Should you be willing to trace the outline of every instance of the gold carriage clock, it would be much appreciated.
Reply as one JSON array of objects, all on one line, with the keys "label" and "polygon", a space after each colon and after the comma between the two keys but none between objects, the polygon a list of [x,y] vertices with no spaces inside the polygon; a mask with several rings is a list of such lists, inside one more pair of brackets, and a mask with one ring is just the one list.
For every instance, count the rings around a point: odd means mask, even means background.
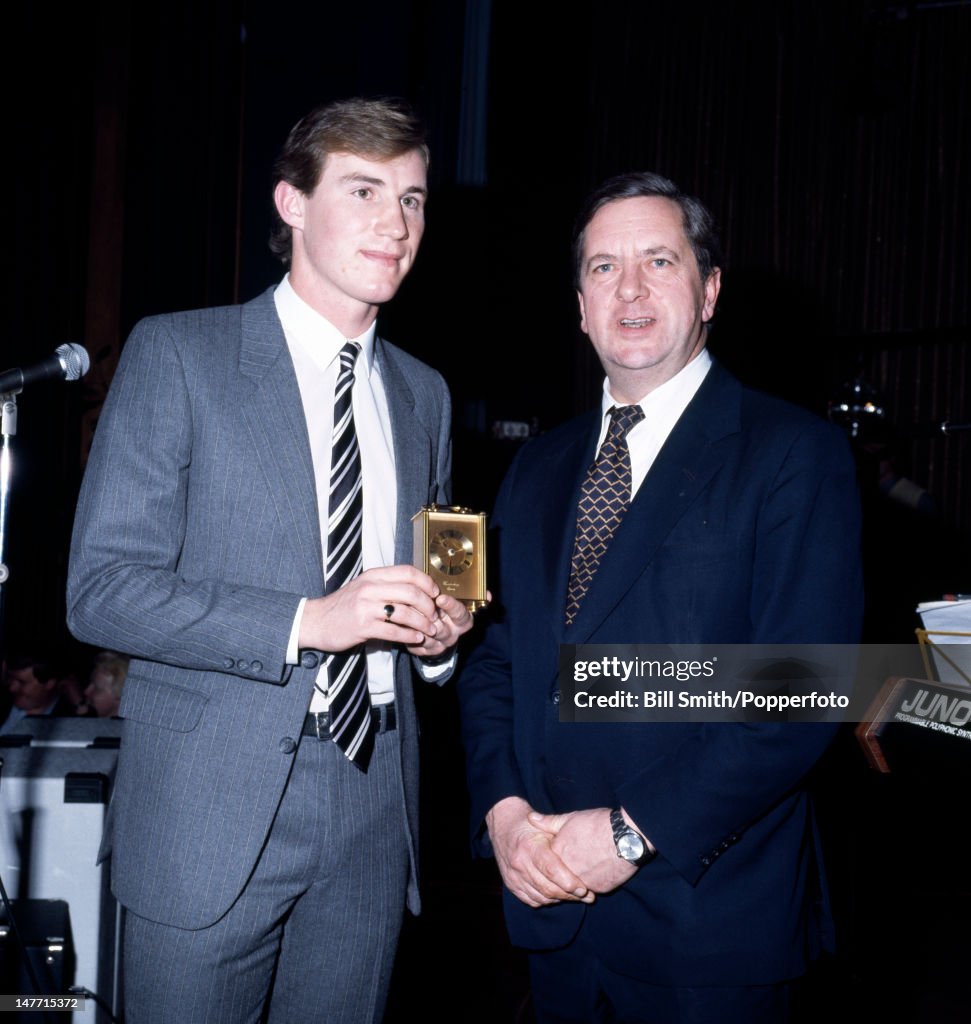
[{"label": "gold carriage clock", "polygon": [[442,591],[464,602],[472,613],[486,606],[486,513],[476,513],[466,507],[431,504],[423,506],[413,518],[414,557],[413,564],[437,582]]}]

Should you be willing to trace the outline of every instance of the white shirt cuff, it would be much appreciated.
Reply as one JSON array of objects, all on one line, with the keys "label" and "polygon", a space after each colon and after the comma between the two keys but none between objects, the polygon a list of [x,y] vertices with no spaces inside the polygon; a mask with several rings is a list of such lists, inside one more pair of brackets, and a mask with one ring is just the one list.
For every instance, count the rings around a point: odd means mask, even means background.
[{"label": "white shirt cuff", "polygon": [[291,665],[295,665],[299,664],[299,637],[304,609],[308,599],[302,598],[298,606],[295,616],[289,639],[286,655],[286,664]]},{"label": "white shirt cuff", "polygon": [[456,664],[457,654],[457,645],[453,649],[448,659],[444,661],[440,664],[430,665],[417,656],[414,660],[421,678],[427,682],[432,682],[453,672]]}]

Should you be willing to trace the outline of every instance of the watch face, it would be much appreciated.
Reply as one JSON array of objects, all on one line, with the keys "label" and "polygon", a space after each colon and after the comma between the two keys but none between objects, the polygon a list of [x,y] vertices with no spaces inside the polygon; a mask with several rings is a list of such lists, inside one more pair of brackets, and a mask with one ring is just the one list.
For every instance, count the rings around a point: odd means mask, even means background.
[{"label": "watch face", "polygon": [[633,863],[637,861],[644,855],[645,847],[641,838],[630,830],[619,837],[616,844],[618,852],[621,857],[629,862]]}]

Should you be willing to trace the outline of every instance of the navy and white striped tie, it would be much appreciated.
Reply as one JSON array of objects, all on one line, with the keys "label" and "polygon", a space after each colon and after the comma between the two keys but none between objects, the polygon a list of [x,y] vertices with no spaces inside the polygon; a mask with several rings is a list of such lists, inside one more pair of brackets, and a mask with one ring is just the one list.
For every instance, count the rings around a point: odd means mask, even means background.
[{"label": "navy and white striped tie", "polygon": [[[363,506],[361,459],[353,415],[352,394],[355,361],[360,352],[358,344],[349,341],[339,352],[339,369],[335,391],[325,573],[325,594],[332,594],[362,572],[362,530]],[[330,655],[327,661],[330,731],[332,739],[355,765],[366,772],[374,745],[370,697],[368,689],[366,657],[363,644]]]}]

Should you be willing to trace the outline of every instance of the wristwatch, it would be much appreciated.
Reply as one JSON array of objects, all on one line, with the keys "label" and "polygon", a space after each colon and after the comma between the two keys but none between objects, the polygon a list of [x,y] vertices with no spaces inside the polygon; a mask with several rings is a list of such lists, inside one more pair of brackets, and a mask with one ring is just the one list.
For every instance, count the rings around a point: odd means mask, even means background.
[{"label": "wristwatch", "polygon": [[610,822],[614,841],[618,856],[633,865],[639,867],[653,860],[656,855],[656,850],[650,849],[645,840],[640,834],[626,824],[620,808],[610,811]]}]

